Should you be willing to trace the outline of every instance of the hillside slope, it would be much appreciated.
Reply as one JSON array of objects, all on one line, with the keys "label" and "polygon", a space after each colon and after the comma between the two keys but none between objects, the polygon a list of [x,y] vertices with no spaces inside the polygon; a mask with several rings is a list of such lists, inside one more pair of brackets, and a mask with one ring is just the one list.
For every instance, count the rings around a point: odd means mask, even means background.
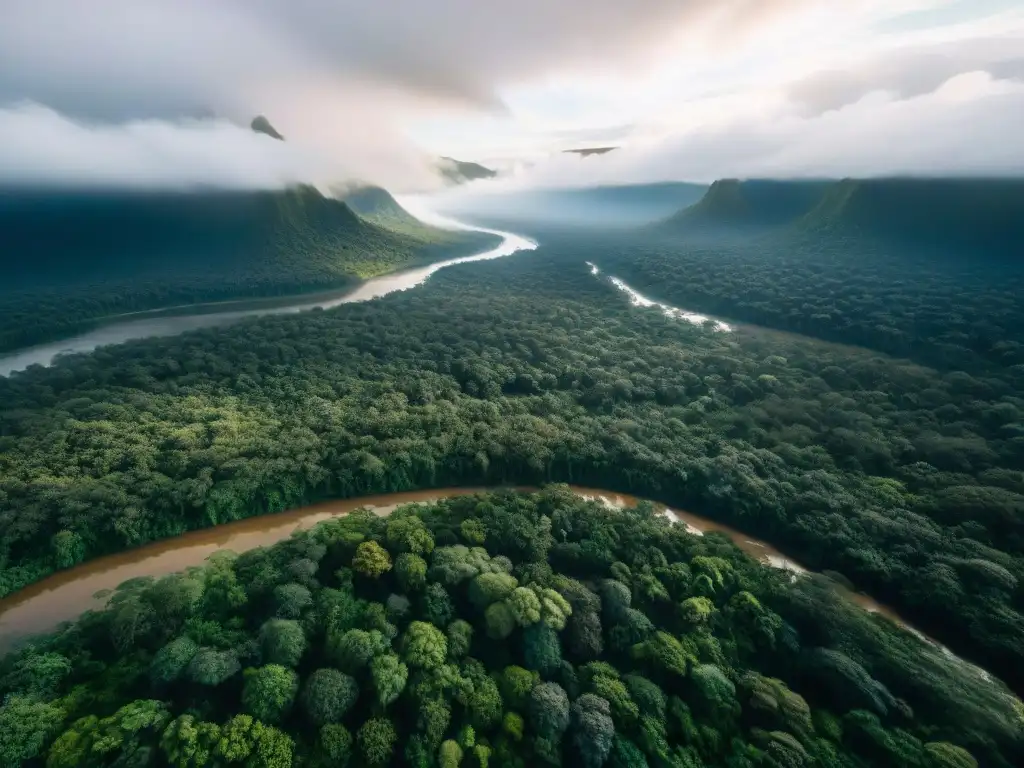
[{"label": "hillside slope", "polygon": [[704,239],[747,237],[761,234],[791,224],[812,210],[830,186],[830,182],[816,181],[790,181],[725,179],[714,182],[700,201],[659,223],[655,230],[662,233]]},{"label": "hillside slope", "polygon": [[796,223],[795,232],[806,236],[847,238],[931,251],[957,252],[967,249],[975,256],[1019,260],[1024,240],[1024,179],[945,179],[890,178],[862,180],[845,179],[830,186],[816,206]]},{"label": "hillside slope", "polygon": [[284,192],[127,193],[123,192],[0,192],[0,349],[11,349],[72,333],[109,314],[245,296],[271,296],[338,287],[418,263],[472,253],[487,246],[489,238],[438,231],[433,241],[422,231],[416,236],[378,226],[359,217],[346,205],[305,186]]},{"label": "hillside slope", "polygon": [[441,157],[438,162],[438,169],[445,181],[451,184],[460,184],[475,180],[492,178],[498,175],[496,171],[474,162],[460,161],[450,157]]}]

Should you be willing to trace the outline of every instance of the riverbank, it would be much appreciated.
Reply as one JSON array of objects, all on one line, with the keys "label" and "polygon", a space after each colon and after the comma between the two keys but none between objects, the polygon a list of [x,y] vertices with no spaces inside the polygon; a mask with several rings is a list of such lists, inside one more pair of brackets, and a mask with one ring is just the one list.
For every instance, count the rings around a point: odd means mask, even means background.
[{"label": "riverbank", "polygon": [[333,291],[258,299],[245,299],[188,305],[190,311],[170,313],[170,308],[123,316],[121,320],[102,324],[78,335],[0,355],[0,376],[7,376],[33,365],[49,366],[60,356],[89,352],[97,348],[143,338],[178,335],[189,331],[232,324],[249,317],[331,308],[347,303],[367,301],[421,285],[434,273],[449,266],[503,257],[524,250],[533,250],[537,244],[533,241],[512,233],[468,226],[438,218],[452,228],[460,227],[466,231],[492,235],[501,238],[496,246],[484,252],[442,260],[377,276]]},{"label": "riverbank", "polygon": [[[318,503],[290,511],[253,517],[187,533],[119,553],[98,558],[52,575],[0,600],[0,652],[8,650],[29,637],[47,633],[87,611],[102,608],[112,590],[129,579],[163,576],[198,566],[217,551],[243,552],[258,547],[270,545],[287,537],[293,532],[366,507],[383,516],[404,504],[421,503],[493,490],[481,487],[467,487],[382,494]],[[658,508],[673,522],[685,525],[693,534],[720,533],[729,538],[737,547],[765,565],[801,574],[809,571],[772,545],[709,518],[658,504]],[[836,586],[837,592],[866,610],[883,616],[948,653],[946,649],[906,623],[897,613],[867,596]],[[576,494],[613,508],[634,507],[642,500],[634,496],[596,488],[569,486]]]}]

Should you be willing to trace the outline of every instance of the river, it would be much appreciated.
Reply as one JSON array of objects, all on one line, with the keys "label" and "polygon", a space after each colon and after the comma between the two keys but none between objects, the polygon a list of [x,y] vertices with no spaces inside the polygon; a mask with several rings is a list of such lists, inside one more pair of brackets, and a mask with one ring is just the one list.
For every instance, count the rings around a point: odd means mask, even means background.
[{"label": "river", "polygon": [[432,213],[415,197],[403,197],[398,202],[411,213],[426,223],[446,229],[492,234],[502,238],[501,243],[492,249],[478,254],[436,262],[426,266],[392,273],[368,280],[356,287],[337,292],[294,296],[288,301],[279,297],[261,300],[256,299],[200,304],[172,308],[176,315],[165,309],[123,316],[87,332],[58,341],[30,347],[0,356],[0,376],[6,376],[36,364],[48,366],[60,355],[89,352],[99,347],[147,337],[171,336],[197,329],[233,324],[245,318],[264,315],[292,313],[320,308],[327,309],[348,303],[367,301],[421,285],[434,273],[449,266],[498,258],[537,247],[536,242],[514,233],[466,224]]},{"label": "river", "polygon": [[[0,600],[0,651],[8,649],[24,638],[50,631],[62,623],[73,620],[87,610],[102,608],[108,592],[129,579],[146,576],[162,576],[200,565],[211,555],[220,550],[239,552],[281,541],[293,532],[365,506],[384,516],[402,504],[427,502],[443,498],[480,492],[483,488],[450,488],[446,489],[387,494],[320,503],[292,511],[254,517],[188,533],[116,554],[99,558],[58,573]],[[680,510],[661,507],[666,516],[697,534],[715,531],[725,534],[740,548],[765,564],[799,573],[807,572],[804,568],[770,545],[707,518]],[[597,489],[571,486],[574,492],[612,507],[634,506],[639,500],[633,496]],[[843,593],[867,610],[879,613],[906,627],[896,614],[865,595]]]}]

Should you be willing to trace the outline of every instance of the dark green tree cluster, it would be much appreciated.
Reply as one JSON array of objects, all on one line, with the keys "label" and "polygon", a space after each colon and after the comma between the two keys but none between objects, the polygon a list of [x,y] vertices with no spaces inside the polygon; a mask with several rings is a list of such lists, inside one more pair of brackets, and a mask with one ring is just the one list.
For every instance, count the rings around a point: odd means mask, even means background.
[{"label": "dark green tree cluster", "polygon": [[[386,519],[363,510],[319,525],[272,547],[216,556],[206,567],[156,580],[140,578],[119,588],[108,606],[6,658],[0,666],[0,762],[70,768],[93,766],[412,766],[450,768],[553,766],[694,768],[701,766],[968,768],[979,765],[1012,766],[1024,756],[1020,703],[1003,686],[977,678],[916,638],[848,604],[818,579],[791,580],[749,559],[722,536],[695,537],[648,505],[613,511],[557,485],[533,494],[504,492],[401,507]],[[423,577],[412,582],[391,562],[425,562]]]}]

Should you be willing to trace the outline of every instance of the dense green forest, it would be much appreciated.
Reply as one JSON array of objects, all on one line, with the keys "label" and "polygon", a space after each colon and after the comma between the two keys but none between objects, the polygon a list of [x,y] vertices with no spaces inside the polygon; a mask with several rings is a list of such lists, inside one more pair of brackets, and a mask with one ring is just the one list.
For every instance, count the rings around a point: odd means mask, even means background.
[{"label": "dense green forest", "polygon": [[321,289],[338,288],[403,267],[479,252],[498,241],[491,235],[449,232],[421,225],[414,230],[396,231],[359,218],[347,206],[308,187],[282,192],[137,193],[0,190],[0,352],[85,330],[103,317],[122,313],[206,301],[255,296],[277,296]]},{"label": "dense green forest", "polygon": [[0,521],[3,593],[93,556],[196,528],[324,498],[421,487],[569,481],[626,491],[694,510],[765,538],[815,570],[839,571],[859,588],[895,605],[926,630],[1024,692],[1024,542],[1020,520],[1024,510],[1024,400],[1012,369],[941,371],[867,351],[765,332],[718,333],[630,306],[623,295],[585,266],[595,247],[583,241],[438,273],[422,288],[363,305],[250,321],[225,329],[125,344],[0,379]]},{"label": "dense green forest", "polygon": [[484,494],[401,508],[385,519],[366,511],[333,520],[274,546],[240,554],[219,553],[203,568],[160,579],[137,579],[118,588],[107,607],[0,663],[0,758],[4,765],[87,766],[413,766],[418,768],[576,766],[583,768],[697,768],[703,766],[964,768],[1019,765],[1024,758],[1020,702],[907,634],[843,601],[821,579],[791,579],[762,567],[717,535],[699,537],[657,515],[652,505],[613,511],[557,485],[536,494]]},{"label": "dense green forest", "polygon": [[[947,370],[975,371],[980,367],[998,369],[1019,387],[1024,381],[1024,275],[1024,182],[1016,180],[889,180],[833,182],[718,182],[702,201],[658,228],[592,241],[590,260],[657,300],[724,318],[870,348]],[[812,191],[821,198],[811,205],[807,198]]]}]

